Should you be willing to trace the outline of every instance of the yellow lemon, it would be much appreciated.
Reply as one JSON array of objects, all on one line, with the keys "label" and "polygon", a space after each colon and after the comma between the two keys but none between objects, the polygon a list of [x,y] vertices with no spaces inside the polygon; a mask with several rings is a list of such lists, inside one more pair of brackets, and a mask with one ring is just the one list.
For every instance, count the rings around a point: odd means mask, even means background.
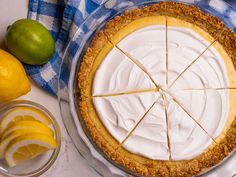
[{"label": "yellow lemon", "polygon": [[42,112],[32,107],[20,106],[21,107],[14,108],[5,114],[2,119],[0,123],[0,133],[4,131],[3,130],[13,123],[14,123],[21,120],[36,120],[40,122],[41,122],[46,125],[50,125],[51,124],[51,120]]},{"label": "yellow lemon", "polygon": [[33,134],[28,134],[17,137],[12,140],[7,147],[5,155],[5,158],[9,166],[12,167],[24,161],[35,157],[49,150],[54,149],[56,148],[57,144],[53,137],[42,134],[36,133],[31,133]]},{"label": "yellow lemon", "polygon": [[30,91],[30,84],[29,80],[26,75],[25,71],[21,63],[12,55],[5,51],[0,49],[0,98],[0,102],[3,102],[11,100],[25,94]]}]

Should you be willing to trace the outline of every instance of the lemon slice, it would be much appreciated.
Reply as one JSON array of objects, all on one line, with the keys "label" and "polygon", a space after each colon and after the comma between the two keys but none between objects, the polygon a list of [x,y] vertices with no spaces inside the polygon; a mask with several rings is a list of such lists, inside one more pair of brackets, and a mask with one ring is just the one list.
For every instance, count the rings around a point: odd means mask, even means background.
[{"label": "lemon slice", "polygon": [[40,111],[36,109],[31,107],[22,106],[13,109],[6,114],[2,119],[0,123],[0,132],[2,132],[8,126],[12,123],[16,122],[20,120],[36,120],[41,122],[46,125],[50,125],[51,124],[51,120],[43,113]]},{"label": "lemon slice", "polygon": [[53,137],[37,133],[31,133],[33,134],[28,134],[17,137],[12,140],[7,147],[5,155],[5,158],[7,162],[10,167],[13,167],[20,163],[24,161],[35,157],[49,150],[54,149],[56,148],[57,144]]},{"label": "lemon slice", "polygon": [[1,135],[1,140],[2,140],[11,133],[17,130],[23,131],[24,130],[29,130],[33,132],[36,132],[48,135],[49,136],[54,136],[52,129],[42,123],[38,122],[39,121],[25,120],[21,120],[14,123],[13,123],[5,129]]},{"label": "lemon slice", "polygon": [[[6,148],[11,141],[12,140],[17,137],[23,135],[34,133],[38,133],[38,130],[36,129],[31,130],[27,129],[23,130],[25,129],[21,130],[16,130],[11,133],[5,137],[5,138],[1,140],[0,145],[0,158],[4,158],[4,156]],[[46,132],[41,132],[39,133],[44,134],[48,136],[51,136],[51,132],[48,132],[44,131]]]}]

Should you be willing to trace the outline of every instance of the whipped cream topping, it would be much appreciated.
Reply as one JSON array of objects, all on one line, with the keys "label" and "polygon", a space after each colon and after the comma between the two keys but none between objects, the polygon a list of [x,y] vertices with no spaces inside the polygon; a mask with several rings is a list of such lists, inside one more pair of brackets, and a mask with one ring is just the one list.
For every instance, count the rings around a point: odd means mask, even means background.
[{"label": "whipped cream topping", "polygon": [[[140,90],[155,87],[151,80],[161,87],[165,88],[167,100],[167,114],[165,116],[164,103],[159,93],[150,92],[134,94],[106,97],[98,97],[94,98],[94,105],[101,120],[110,133],[118,142],[122,142],[131,131],[132,132],[126,141],[124,142],[123,147],[133,153],[138,154],[151,159],[168,160],[170,156],[172,160],[185,160],[193,158],[205,151],[213,142],[212,138],[217,138],[221,133],[227,120],[229,112],[229,91],[225,90],[187,90],[185,89],[208,88],[222,88],[229,87],[229,83],[225,64],[219,52],[212,46],[204,52],[204,50],[211,44],[191,29],[184,27],[168,27],[168,38],[166,38],[166,28],[162,25],[152,25],[140,29],[127,36],[117,44],[120,48],[140,63],[152,78],[152,80],[138,67],[127,57],[115,48],[113,48],[103,61],[96,73],[93,86],[93,95],[116,93],[128,91]],[[166,83],[166,74],[168,71],[168,80],[169,86],[183,72],[185,68],[191,64],[196,58],[197,60],[169,89]],[[148,112],[134,131],[132,130],[146,112]],[[168,67],[166,67],[166,42],[168,49]],[[182,105],[180,106],[170,97],[172,96]],[[150,106],[155,102],[154,106],[149,110]],[[170,144],[170,154],[169,153],[168,140]],[[190,116],[182,109],[184,108],[191,116]],[[167,124],[170,126],[167,131]],[[200,123],[200,127],[196,122]],[[167,137],[168,132],[169,140]]]},{"label": "whipped cream topping", "polygon": [[[178,79],[178,83],[177,81],[173,86],[173,90],[187,89],[210,88],[226,88],[230,87],[225,64],[218,51],[212,46],[198,58],[195,63],[190,66]],[[178,69],[178,65],[182,65],[183,64],[188,66],[187,63],[191,63],[192,60],[185,58],[177,59],[179,58],[172,58],[173,61],[170,60],[169,63],[173,66],[169,71],[170,75],[176,75],[174,74],[175,72],[178,76],[183,70],[172,69],[175,65]]]},{"label": "whipped cream topping", "polygon": [[114,138],[119,142],[122,142],[130,131],[134,128],[137,123],[149,109],[156,100],[158,98],[158,94],[154,92],[150,92],[148,93],[144,93],[124,95],[120,96],[102,97],[95,97],[93,100],[97,114],[105,126],[109,131]]},{"label": "whipped cream topping", "polygon": [[230,104],[229,101],[229,91],[227,90],[174,90],[172,95],[175,97],[182,106],[192,117],[194,119],[201,125],[212,138],[216,138],[219,136],[223,129],[226,123],[228,116]]},{"label": "whipped cream topping", "polygon": [[157,85],[159,85],[163,87],[167,84],[165,83],[166,79],[166,44],[166,27],[163,25],[150,25],[152,26],[145,27],[138,30],[129,35],[118,43],[118,46],[123,50],[130,55],[135,59],[142,64],[144,68],[153,79]]},{"label": "whipped cream topping", "polygon": [[169,26],[167,31],[168,39],[167,43],[168,45],[168,82],[171,83],[177,78],[179,74],[197,58],[210,44],[208,41],[203,38],[198,34],[191,29],[187,28],[174,27],[170,26]]},{"label": "whipped cream topping", "polygon": [[167,96],[168,117],[169,121],[169,135],[171,154],[171,159],[176,160],[185,160],[190,159],[202,153],[203,150],[205,149],[213,142],[211,138],[208,136],[206,134],[192,119],[178,104],[174,102],[172,98]]},{"label": "whipped cream topping", "polygon": [[[228,78],[227,73],[226,67],[223,60],[217,50],[212,46],[206,51],[202,54],[194,64],[190,66],[188,70],[181,75],[178,80],[169,91],[172,93],[172,94],[187,111],[191,114],[194,119],[198,121],[201,126],[206,130],[211,137],[216,138],[219,136],[223,129],[227,120],[230,106],[229,99],[229,90],[216,90],[212,89],[206,90],[197,90],[200,88],[226,88],[230,87]],[[184,90],[186,89],[193,89],[191,90]],[[173,70],[169,71],[173,73]]]},{"label": "whipped cream topping", "polygon": [[122,52],[115,48],[113,48],[107,55],[96,72],[93,83],[93,96],[107,94],[122,93],[130,91],[149,89],[154,89],[155,85],[151,82],[149,78],[144,72],[144,71],[137,66],[125,56]]},{"label": "whipped cream topping", "polygon": [[167,160],[169,160],[169,155],[167,139],[167,134],[166,121],[165,112],[160,94],[159,92],[158,94],[159,98],[152,108],[150,109],[143,120],[123,145],[123,147],[124,147],[134,153],[142,155],[152,159]]}]

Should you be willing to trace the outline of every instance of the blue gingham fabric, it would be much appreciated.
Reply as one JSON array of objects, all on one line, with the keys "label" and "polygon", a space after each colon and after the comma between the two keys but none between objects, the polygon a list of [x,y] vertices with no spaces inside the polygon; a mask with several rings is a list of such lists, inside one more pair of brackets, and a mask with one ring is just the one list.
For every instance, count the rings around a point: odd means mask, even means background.
[{"label": "blue gingham fabric", "polygon": [[89,14],[95,9],[103,2],[100,0],[39,0],[29,0],[29,9],[28,18],[39,21],[42,24],[50,31],[53,37],[56,44],[56,49],[54,54],[46,65],[38,66],[25,65],[26,70],[30,77],[40,86],[47,91],[53,94],[57,94],[57,83],[59,71],[63,55],[65,49],[67,44],[72,37],[75,32],[77,26],[77,29],[87,16]]},{"label": "blue gingham fabric", "polygon": [[[25,65],[26,71],[34,81],[44,89],[53,94],[57,94],[57,86],[59,71],[61,65],[62,59],[65,49],[67,45],[86,18],[92,12],[106,0],[29,0],[29,11],[28,18],[33,19],[38,21],[46,27],[51,33],[56,43],[56,51],[47,64],[40,66],[35,66]],[[227,25],[227,26],[236,31],[236,11],[230,6],[222,0],[176,0],[174,1],[194,4],[198,6],[202,9],[213,14],[223,20]],[[121,7],[124,8],[124,6],[133,6],[137,3],[145,2],[147,0],[133,0],[129,1],[125,0],[108,0],[103,5],[105,10],[101,13],[92,17],[92,20],[97,21],[110,12],[110,16],[114,15]],[[64,83],[65,88],[68,84],[69,72],[69,67],[65,67],[61,69],[62,76],[61,78]],[[75,40],[73,45],[69,45],[69,50],[72,59],[80,45],[80,40]],[[88,26],[85,33],[90,31],[90,27]],[[84,37],[81,34],[80,37]]]}]

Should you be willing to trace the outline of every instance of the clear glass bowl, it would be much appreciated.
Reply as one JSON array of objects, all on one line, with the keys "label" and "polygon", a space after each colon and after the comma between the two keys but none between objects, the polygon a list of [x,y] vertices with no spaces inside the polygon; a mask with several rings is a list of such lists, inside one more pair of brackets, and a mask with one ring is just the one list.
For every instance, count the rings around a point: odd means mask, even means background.
[{"label": "clear glass bowl", "polygon": [[[90,167],[96,171],[98,175],[107,177],[110,176],[114,177],[117,176],[131,176],[130,172],[124,171],[118,166],[114,164],[101,153],[87,136],[80,122],[81,116],[79,108],[80,96],[77,80],[77,74],[84,53],[89,45],[92,38],[96,32],[103,28],[103,27],[107,21],[115,16],[120,14],[127,10],[129,10],[151,4],[160,2],[160,0],[152,0],[148,1],[144,0],[134,0],[130,1],[124,0],[108,0],[87,17],[83,24],[79,27],[77,31],[66,48],[59,76],[58,88],[59,94],[59,102],[61,113],[66,129],[79,153],[88,163]],[[196,6],[207,13],[209,13],[221,19],[227,26],[233,30],[236,29],[232,20],[232,16],[236,17],[235,13],[236,10],[228,4],[223,1],[217,1],[193,0],[176,0],[176,2],[183,2],[187,4],[191,4]],[[224,165],[224,161],[230,158],[226,158],[221,163],[204,172],[204,174],[212,172],[214,168],[220,165]],[[222,16],[222,9],[227,12]]]},{"label": "clear glass bowl", "polygon": [[57,158],[58,155],[60,150],[61,144],[61,132],[58,124],[56,120],[53,116],[46,108],[39,104],[30,101],[22,100],[17,100],[19,101],[15,101],[9,102],[5,104],[0,105],[0,118],[9,111],[20,106],[29,107],[35,108],[36,109],[43,113],[48,117],[49,117],[52,123],[53,124],[49,127],[53,130],[54,134],[54,137],[57,142],[57,146],[55,150],[51,150],[30,160],[26,161],[21,164],[14,167],[9,167],[3,159],[0,159],[0,176],[12,176],[17,177],[28,176],[26,177],[38,176],[44,173],[50,168]]}]

